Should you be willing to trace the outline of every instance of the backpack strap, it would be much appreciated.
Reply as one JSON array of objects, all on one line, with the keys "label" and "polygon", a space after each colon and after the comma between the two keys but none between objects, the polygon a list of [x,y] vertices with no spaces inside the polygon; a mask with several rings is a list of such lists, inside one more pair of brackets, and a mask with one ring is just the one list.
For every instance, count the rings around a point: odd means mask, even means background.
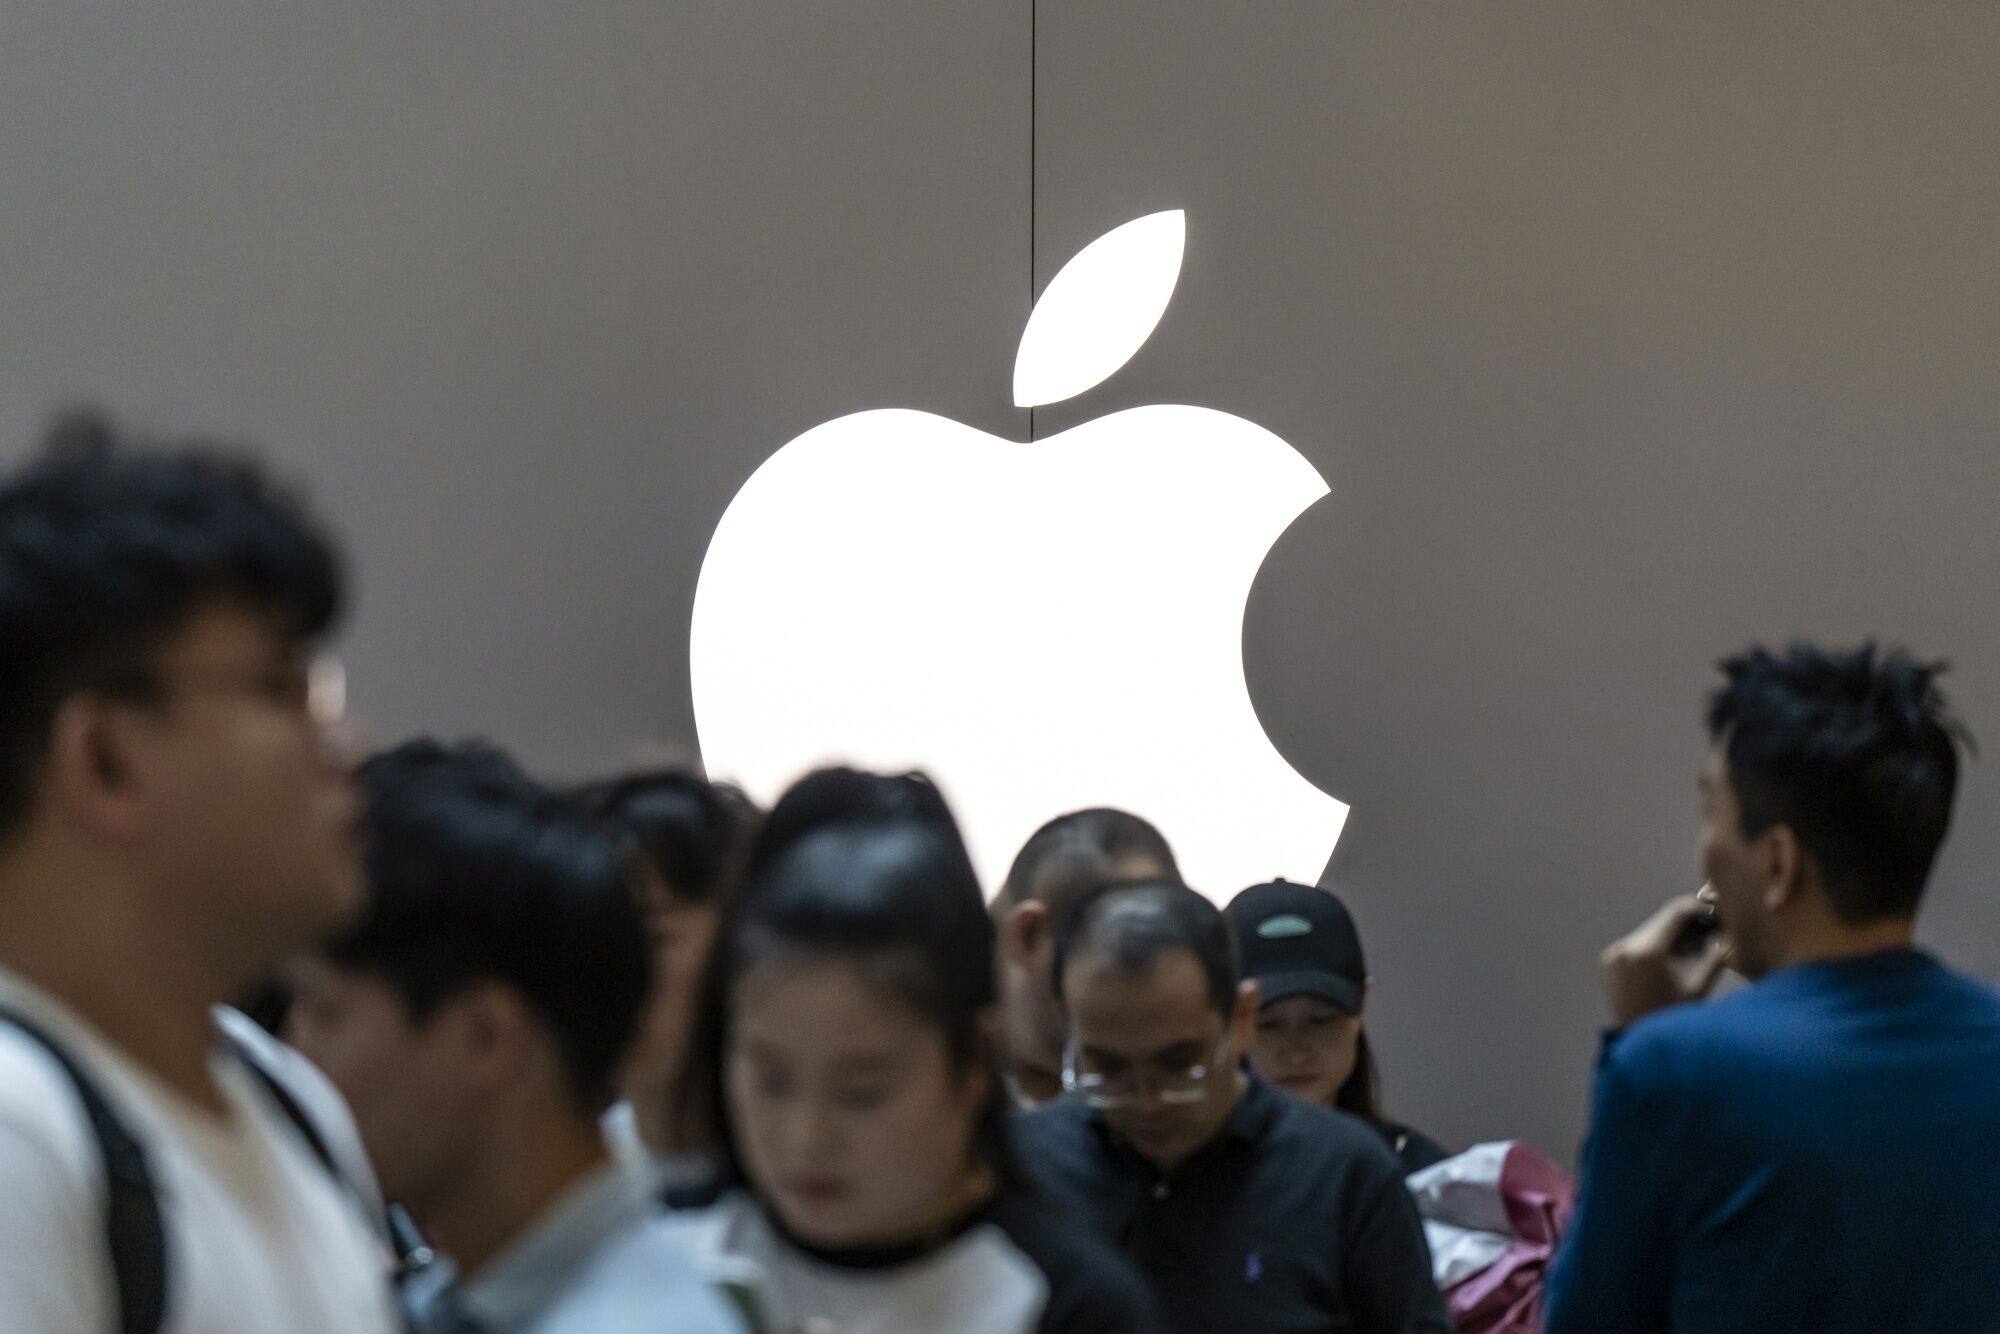
[{"label": "backpack strap", "polygon": [[[239,1067],[249,1073],[271,1102],[291,1124],[334,1186],[353,1201],[366,1216],[375,1208],[338,1162],[321,1127],[289,1088],[260,1057],[257,1050],[223,1023],[214,1028],[219,1042]],[[436,1258],[402,1207],[391,1203],[374,1223],[396,1266],[390,1288],[407,1329],[414,1329],[402,1283],[412,1274],[434,1262]]]},{"label": "backpack strap", "polygon": [[248,1045],[223,1026],[217,1025],[216,1034],[239,1067],[247,1071],[289,1122],[328,1175],[343,1191],[352,1193],[353,1189],[337,1162],[321,1130],[290,1090],[250,1051]]},{"label": "backpack strap", "polygon": [[158,1334],[166,1313],[167,1246],[161,1211],[146,1153],[75,1060],[41,1027],[9,1008],[0,1005],[0,1019],[45,1049],[72,1084],[104,1160],[106,1179],[105,1227],[116,1291],[120,1334]]}]

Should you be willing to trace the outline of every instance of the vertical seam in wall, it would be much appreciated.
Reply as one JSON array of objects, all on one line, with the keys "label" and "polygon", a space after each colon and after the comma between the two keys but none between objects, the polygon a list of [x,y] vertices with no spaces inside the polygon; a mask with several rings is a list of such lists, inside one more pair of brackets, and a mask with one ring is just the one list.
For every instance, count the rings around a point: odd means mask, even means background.
[{"label": "vertical seam in wall", "polygon": [[[1036,295],[1037,154],[1038,34],[1038,0],[1029,0],[1030,13],[1029,184],[1029,301],[1028,312],[1031,317]],[[1028,440],[1032,444],[1036,438],[1035,406],[1028,408]]]}]

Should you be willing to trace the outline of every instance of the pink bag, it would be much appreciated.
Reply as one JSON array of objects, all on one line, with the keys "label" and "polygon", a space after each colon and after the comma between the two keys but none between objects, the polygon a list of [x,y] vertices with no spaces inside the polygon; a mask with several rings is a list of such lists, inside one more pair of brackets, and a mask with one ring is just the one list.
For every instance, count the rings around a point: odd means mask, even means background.
[{"label": "pink bag", "polygon": [[1413,1175],[1408,1180],[1432,1250],[1434,1277],[1461,1334],[1540,1334],[1542,1278],[1571,1213],[1574,1184],[1542,1154],[1519,1140],[1483,1144]]}]

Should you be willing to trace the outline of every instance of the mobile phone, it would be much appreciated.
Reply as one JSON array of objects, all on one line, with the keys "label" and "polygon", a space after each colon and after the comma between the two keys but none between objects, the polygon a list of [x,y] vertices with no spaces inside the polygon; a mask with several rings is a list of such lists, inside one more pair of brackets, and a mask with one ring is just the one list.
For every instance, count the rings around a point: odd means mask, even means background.
[{"label": "mobile phone", "polygon": [[1677,956],[1691,956],[1699,953],[1720,930],[1722,926],[1716,904],[1705,900],[1700,903],[1698,911],[1678,932],[1670,946],[1670,952]]}]

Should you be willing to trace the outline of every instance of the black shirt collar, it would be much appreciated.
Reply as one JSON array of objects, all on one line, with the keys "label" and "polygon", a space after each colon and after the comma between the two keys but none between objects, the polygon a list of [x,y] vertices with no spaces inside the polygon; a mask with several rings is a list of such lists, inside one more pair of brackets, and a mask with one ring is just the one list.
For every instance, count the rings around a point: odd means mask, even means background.
[{"label": "black shirt collar", "polygon": [[903,1243],[834,1247],[819,1246],[804,1240],[786,1227],[775,1208],[764,1207],[763,1212],[771,1228],[787,1245],[822,1264],[843,1269],[876,1270],[899,1267],[925,1258],[945,1249],[989,1216],[996,1197],[990,1197],[971,1210],[933,1229],[922,1236]]}]

